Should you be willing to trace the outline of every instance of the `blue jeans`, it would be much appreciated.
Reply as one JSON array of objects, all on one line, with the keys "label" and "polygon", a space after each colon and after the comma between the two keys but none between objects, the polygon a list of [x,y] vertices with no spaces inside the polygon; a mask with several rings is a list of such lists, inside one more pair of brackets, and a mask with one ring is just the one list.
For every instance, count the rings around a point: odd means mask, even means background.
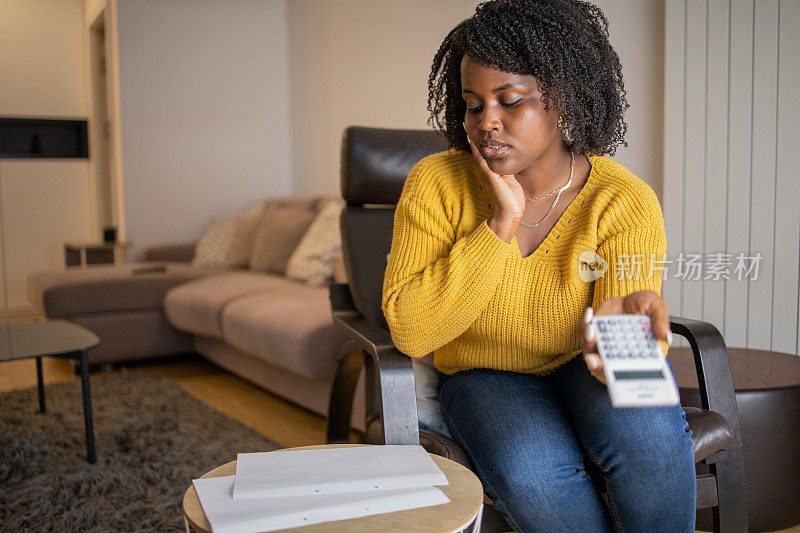
[{"label": "blue jeans", "polygon": [[[682,407],[614,408],[604,385],[591,376],[582,358],[578,356],[550,375],[540,376],[485,369],[468,370],[449,376],[440,374],[439,395],[450,430],[476,466],[476,470],[495,506],[517,531],[571,531],[694,532],[696,487],[691,434]],[[584,460],[594,463],[601,473],[605,501],[586,472]]]}]

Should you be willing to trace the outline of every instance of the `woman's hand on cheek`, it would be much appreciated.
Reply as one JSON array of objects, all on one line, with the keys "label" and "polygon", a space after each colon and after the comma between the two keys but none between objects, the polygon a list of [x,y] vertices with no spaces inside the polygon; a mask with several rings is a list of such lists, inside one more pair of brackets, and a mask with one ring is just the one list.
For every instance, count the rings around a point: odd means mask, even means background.
[{"label": "woman's hand on cheek", "polygon": [[525,208],[525,193],[520,184],[513,175],[501,175],[491,170],[487,162],[480,151],[467,134],[467,138],[473,155],[480,170],[485,190],[492,208],[492,215],[488,222],[489,227],[505,242],[510,242],[518,227]]},{"label": "woman's hand on cheek", "polygon": [[603,376],[603,368],[602,361],[597,352],[596,335],[596,326],[591,322],[594,315],[640,314],[649,316],[653,327],[654,336],[658,339],[672,345],[672,335],[669,324],[669,312],[665,302],[657,293],[651,290],[640,290],[623,297],[612,297],[605,300],[599,305],[596,313],[590,306],[586,311],[581,326],[581,342],[585,361],[592,374],[598,378]]}]

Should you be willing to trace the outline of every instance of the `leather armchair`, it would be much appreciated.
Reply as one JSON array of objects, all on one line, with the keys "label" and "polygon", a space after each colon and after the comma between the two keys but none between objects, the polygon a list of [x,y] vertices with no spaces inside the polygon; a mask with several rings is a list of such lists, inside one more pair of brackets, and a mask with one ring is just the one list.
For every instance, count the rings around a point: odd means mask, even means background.
[{"label": "leather armchair", "polygon": [[[381,307],[381,294],[387,254],[391,245],[394,209],[409,171],[423,157],[446,149],[446,142],[438,134],[428,131],[350,127],[344,133],[341,164],[341,190],[347,205],[342,214],[341,225],[345,265],[349,284],[331,286],[330,295],[334,321],[349,338],[342,351],[331,395],[328,423],[328,442],[348,442],[352,400],[359,376],[365,368],[367,434],[370,442],[381,444],[421,444],[429,451],[472,467],[466,453],[453,440],[419,430],[411,359],[397,350],[392,341]],[[672,332],[688,339],[694,354],[703,409],[686,408],[687,419],[693,432],[695,462],[705,464],[709,473],[698,475],[697,508],[713,508],[715,531],[747,531],[747,513],[739,420],[726,346],[717,329],[712,324],[673,316],[671,320]]]}]

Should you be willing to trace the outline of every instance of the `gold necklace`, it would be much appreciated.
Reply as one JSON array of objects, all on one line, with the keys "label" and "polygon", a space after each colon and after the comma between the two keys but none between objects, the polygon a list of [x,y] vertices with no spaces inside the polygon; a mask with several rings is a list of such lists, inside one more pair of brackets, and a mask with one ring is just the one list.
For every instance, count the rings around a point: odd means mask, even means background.
[{"label": "gold necklace", "polygon": [[539,226],[552,212],[559,201],[561,193],[571,185],[573,176],[575,158],[574,157],[574,152],[571,152],[571,161],[569,178],[566,184],[562,187],[540,198],[530,199],[526,198],[526,201],[531,201],[548,197],[554,194],[557,195],[549,210],[540,221],[534,224],[528,224],[521,220],[520,221],[521,225],[528,228],[533,228]]}]

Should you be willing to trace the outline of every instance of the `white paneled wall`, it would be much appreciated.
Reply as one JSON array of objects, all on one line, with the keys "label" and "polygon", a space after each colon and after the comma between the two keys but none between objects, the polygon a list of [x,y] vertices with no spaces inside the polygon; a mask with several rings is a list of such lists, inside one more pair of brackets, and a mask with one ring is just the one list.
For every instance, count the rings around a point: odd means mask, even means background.
[{"label": "white paneled wall", "polygon": [[8,311],[23,310],[30,306],[25,284],[30,273],[41,270],[60,269],[64,264],[64,242],[85,242],[98,234],[92,230],[88,162],[84,159],[5,159],[0,162],[0,221],[2,237],[3,264],[5,289],[4,299],[0,306]]},{"label": "white paneled wall", "polygon": [[[92,221],[94,208],[91,199],[87,159],[0,159],[0,301],[0,317],[32,312],[32,308],[26,294],[26,279],[34,271],[63,268],[64,263],[63,243],[69,240],[84,241],[98,239],[100,230]],[[0,115],[10,117],[31,117],[57,119],[81,119],[86,117],[83,59],[82,6],[80,0],[0,0]]]},{"label": "white paneled wall", "polygon": [[[800,354],[800,181],[791,159],[800,143],[800,109],[796,101],[800,90],[800,0],[666,0],[665,23],[664,211],[668,243],[668,264],[662,291],[672,314],[709,321],[722,332],[728,345]],[[690,258],[701,265],[699,276],[686,266]],[[752,268],[758,263],[758,275],[736,267]]]}]

